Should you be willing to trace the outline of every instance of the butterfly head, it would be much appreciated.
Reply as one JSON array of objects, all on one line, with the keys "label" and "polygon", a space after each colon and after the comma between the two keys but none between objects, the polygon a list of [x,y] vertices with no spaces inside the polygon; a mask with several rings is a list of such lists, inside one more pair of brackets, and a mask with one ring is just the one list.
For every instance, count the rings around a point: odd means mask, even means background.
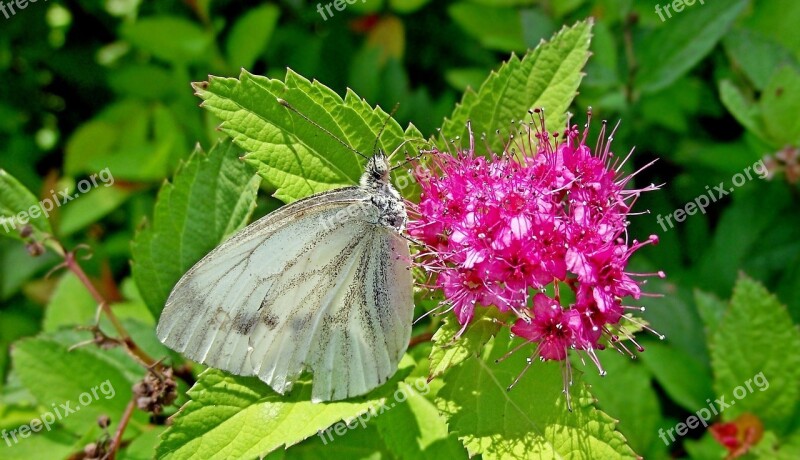
[{"label": "butterfly head", "polygon": [[369,158],[364,173],[361,178],[361,185],[373,188],[376,188],[381,185],[385,185],[389,183],[389,178],[390,170],[387,158],[385,154],[382,150],[378,150],[373,156]]}]

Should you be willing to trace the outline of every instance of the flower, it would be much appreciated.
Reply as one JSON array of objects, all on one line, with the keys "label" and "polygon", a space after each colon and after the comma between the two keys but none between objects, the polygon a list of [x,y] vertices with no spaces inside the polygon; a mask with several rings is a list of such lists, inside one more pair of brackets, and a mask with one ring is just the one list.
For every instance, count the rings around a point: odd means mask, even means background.
[{"label": "flower", "polygon": [[751,448],[759,442],[763,435],[764,430],[763,425],[758,417],[750,413],[743,413],[731,422],[724,423],[722,422],[713,424],[709,429],[712,437],[724,447],[728,450],[727,460],[731,460],[742,456],[748,452]]},{"label": "flower", "polygon": [[[610,150],[613,131],[606,142],[601,140],[594,152],[586,144],[589,122],[581,133],[576,126],[569,127],[560,135],[547,133],[542,112],[532,111],[532,123],[523,123],[527,136],[511,140],[502,154],[476,155],[471,129],[469,148],[451,154],[433,149],[426,167],[416,166],[415,175],[422,188],[420,203],[411,205],[410,235],[425,245],[420,264],[431,274],[431,283],[444,291],[446,306],[453,310],[464,332],[479,305],[514,312],[517,318],[511,328],[512,334],[538,343],[533,356],[543,360],[565,361],[570,349],[586,352],[604,374],[594,352],[608,343],[626,350],[616,331],[626,309],[622,298],[641,298],[639,275],[664,276],[663,272],[636,275],[625,269],[632,254],[645,245],[658,243],[655,234],[642,242],[628,239],[627,228],[632,206],[641,193],[659,188],[653,185],[638,189],[626,189],[633,176],[620,173],[621,164]],[[563,300],[559,293],[564,289],[573,290],[572,301]],[[620,332],[640,349],[627,332]],[[605,137],[605,123],[600,138]]]}]

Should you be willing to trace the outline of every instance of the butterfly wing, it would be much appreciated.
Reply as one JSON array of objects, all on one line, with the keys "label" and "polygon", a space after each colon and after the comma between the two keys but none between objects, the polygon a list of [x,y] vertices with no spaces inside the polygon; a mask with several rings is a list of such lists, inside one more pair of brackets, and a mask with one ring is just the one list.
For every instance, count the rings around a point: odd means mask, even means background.
[{"label": "butterfly wing", "polygon": [[393,230],[377,224],[377,208],[371,205],[369,193],[355,186],[320,194],[288,205],[250,225],[214,250],[194,266],[175,286],[162,313],[156,333],[162,342],[193,360],[240,375],[257,375],[279,393],[287,392],[305,369],[314,373],[312,399],[318,401],[345,398],[365,393],[386,381],[395,371],[408,343],[413,312],[412,287],[407,243]]}]

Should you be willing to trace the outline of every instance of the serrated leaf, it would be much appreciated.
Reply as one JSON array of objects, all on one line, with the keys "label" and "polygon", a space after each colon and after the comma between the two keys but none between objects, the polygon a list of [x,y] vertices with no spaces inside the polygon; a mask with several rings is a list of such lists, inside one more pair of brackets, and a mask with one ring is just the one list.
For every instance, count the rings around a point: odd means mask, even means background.
[{"label": "serrated leaf", "polygon": [[174,417],[173,424],[164,434],[155,454],[160,459],[185,459],[194,458],[197,452],[202,452],[205,459],[252,458],[262,456],[283,446],[288,447],[317,434],[337,422],[347,420],[352,430],[361,425],[357,416],[381,405],[407,372],[399,371],[390,381],[364,397],[341,401],[322,403],[310,402],[311,384],[296,384],[290,395],[282,396],[273,391],[257,378],[233,376],[215,369],[209,369],[199,376],[197,383],[188,393],[191,399]]},{"label": "serrated leaf", "polygon": [[20,232],[25,225],[30,225],[39,239],[45,234],[52,234],[52,228],[35,195],[4,169],[0,168],[0,225],[2,229],[0,235],[16,239],[21,239]]},{"label": "serrated leaf", "polygon": [[186,271],[204,255],[226,238],[245,225],[255,207],[255,202],[260,180],[239,158],[242,152],[227,141],[217,144],[207,156],[200,150],[195,151],[189,159],[176,173],[173,183],[165,183],[159,192],[151,225],[137,234],[132,247],[134,278],[144,299],[154,316],[158,316],[173,286]]},{"label": "serrated leaf", "polygon": [[[198,96],[204,100],[202,105],[223,120],[220,129],[231,137],[237,145],[248,152],[244,159],[256,167],[260,175],[277,190],[273,196],[288,203],[311,194],[342,186],[356,184],[363,170],[361,164],[365,161],[328,134],[290,111],[278,102],[278,98],[286,100],[299,111],[349,146],[367,155],[372,153],[376,137],[385,124],[377,147],[387,152],[395,150],[403,140],[421,139],[421,135],[412,125],[405,131],[380,108],[373,108],[351,90],[342,98],[329,88],[316,81],[312,82],[288,69],[284,82],[242,71],[238,79],[210,77],[208,81],[193,84]],[[414,196],[416,188],[408,179],[405,171],[397,171],[395,181],[405,177],[407,186],[397,186],[405,196]]]},{"label": "serrated leaf", "polygon": [[658,30],[643,40],[637,50],[640,72],[636,78],[636,87],[643,93],[655,92],[670,85],[692,68],[712,50],[729,29],[734,20],[749,2],[746,0],[736,0],[724,2],[709,2],[703,5],[699,4],[674,16]]},{"label": "serrated leaf", "polygon": [[574,458],[597,459],[636,458],[610,417],[592,406],[588,392],[577,378],[571,390],[573,411],[568,413],[562,391],[562,376],[559,363],[535,361],[527,373],[512,390],[506,390],[526,365],[527,350],[517,352],[500,363],[494,362],[517,345],[508,334],[499,334],[488,342],[481,357],[471,356],[443,375],[444,385],[437,394],[437,405],[448,419],[451,431],[461,439],[471,456],[481,454],[484,459],[507,458]]},{"label": "serrated leaf", "polygon": [[[582,77],[581,71],[588,58],[592,24],[592,19],[578,23],[571,28],[565,27],[548,42],[543,42],[534,50],[530,51],[521,59],[512,54],[511,58],[485,80],[478,91],[468,89],[450,117],[443,123],[442,134],[446,140],[461,138],[461,145],[465,146],[468,138],[466,124],[471,120],[473,133],[486,133],[489,146],[496,152],[502,149],[504,141],[502,136],[494,136],[496,130],[507,132],[512,120],[530,120],[529,109],[543,107],[548,115],[548,126],[559,128],[564,125],[565,118],[564,113],[574,98]],[[483,142],[476,142],[476,150],[484,152]]]},{"label": "serrated leaf", "polygon": [[[717,396],[727,396],[727,401],[736,403],[721,413],[724,420],[730,420],[745,412],[751,412],[761,419],[766,428],[780,433],[787,429],[795,412],[800,394],[800,355],[792,351],[800,349],[800,334],[783,305],[760,284],[743,276],[736,284],[730,306],[710,343],[712,369],[715,375],[715,388]],[[744,394],[740,391],[738,387],[745,388]]]},{"label": "serrated leaf", "polygon": [[429,379],[433,379],[442,375],[450,368],[458,364],[471,356],[477,356],[491,337],[499,331],[503,323],[497,320],[495,314],[490,314],[490,309],[480,308],[475,311],[475,316],[462,336],[456,339],[461,327],[452,315],[448,315],[432,338],[434,345],[431,350],[430,357],[430,374]]}]

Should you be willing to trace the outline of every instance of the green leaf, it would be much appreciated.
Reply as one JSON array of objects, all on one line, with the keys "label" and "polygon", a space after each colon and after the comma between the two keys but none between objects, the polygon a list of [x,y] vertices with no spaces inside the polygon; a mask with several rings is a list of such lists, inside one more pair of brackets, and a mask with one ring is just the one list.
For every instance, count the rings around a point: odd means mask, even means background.
[{"label": "green leaf", "polygon": [[[418,378],[412,383],[401,382],[395,394],[395,403],[391,403],[391,409],[375,419],[378,430],[386,445],[397,458],[406,459],[426,459],[463,458],[466,452],[456,438],[448,433],[447,423],[434,404],[426,398],[430,389],[424,378]],[[405,399],[400,402],[398,396]]]},{"label": "green leaf", "polygon": [[43,328],[44,332],[50,332],[66,326],[83,325],[92,324],[97,310],[97,304],[78,278],[70,272],[66,272],[60,279],[46,308]]},{"label": "green leaf", "polygon": [[67,141],[64,156],[64,169],[66,174],[72,176],[82,173],[94,172],[91,165],[93,161],[104,161],[113,155],[115,151],[128,148],[139,143],[138,139],[145,137],[147,130],[147,109],[144,104],[133,100],[127,100],[108,106],[92,119],[84,123],[73,132]]},{"label": "green leaf", "polygon": [[777,70],[773,75],[764,91],[760,100],[760,106],[764,124],[768,134],[779,146],[790,145],[797,145],[800,141],[800,118],[796,117],[800,109],[800,71],[787,65]]},{"label": "green leaf", "polygon": [[432,339],[434,343],[430,355],[430,380],[442,375],[450,368],[460,363],[469,357],[479,355],[484,346],[500,329],[503,323],[497,320],[487,308],[476,309],[475,316],[468,327],[469,333],[456,338],[461,328],[454,316],[448,314],[441,327],[437,330]]},{"label": "green leaf", "polygon": [[75,176],[81,173],[93,174],[106,169],[112,171],[115,180],[148,181],[162,180],[172,170],[184,153],[186,142],[181,121],[173,111],[159,103],[147,104],[137,99],[127,99],[109,106],[88,122],[80,126],[70,137],[66,145],[65,162],[64,168],[67,175]]},{"label": "green leaf", "polygon": [[137,234],[132,247],[133,261],[133,274],[143,298],[154,315],[158,316],[173,286],[186,271],[204,255],[226,238],[245,225],[255,207],[255,202],[260,180],[239,158],[242,152],[228,141],[215,145],[207,156],[198,149],[176,173],[173,183],[165,183],[159,192],[155,207],[152,224]]},{"label": "green leaf", "polygon": [[[568,413],[562,391],[563,381],[559,363],[534,361],[528,372],[512,390],[507,389],[526,365],[527,354],[534,346],[518,351],[500,363],[495,362],[520,343],[511,339],[509,334],[499,334],[488,341],[480,357],[472,355],[447,371],[442,378],[444,384],[438,392],[436,399],[437,406],[448,419],[450,431],[459,437],[471,456],[481,454],[484,459],[505,458],[557,458],[561,457],[595,459],[636,458],[635,454],[626,444],[624,437],[616,431],[614,421],[591,404],[589,394],[577,378],[571,390],[573,411]],[[469,328],[462,338],[472,334]]]},{"label": "green leaf", "polygon": [[363,427],[359,423],[355,429],[349,429],[341,436],[334,435],[331,440],[324,432],[305,440],[298,445],[292,446],[290,450],[282,450],[274,451],[264,458],[268,460],[281,460],[285,458],[293,460],[319,460],[322,451],[326,457],[334,459],[338,458],[358,460],[371,460],[390,459],[394,458],[387,449],[377,429],[374,424],[370,423]]},{"label": "green leaf", "polygon": [[724,313],[727,308],[727,303],[722,301],[712,294],[695,288],[694,293],[695,303],[697,306],[697,310],[704,323],[706,331],[706,336],[709,338],[713,336],[717,329],[723,317]]},{"label": "green leaf", "polygon": [[464,91],[468,88],[476,88],[480,86],[484,79],[486,73],[485,69],[478,67],[473,68],[455,68],[447,70],[445,74],[445,79],[451,86],[460,91]]},{"label": "green leaf", "polygon": [[745,412],[751,412],[762,420],[766,429],[783,432],[790,426],[800,393],[800,355],[792,351],[800,349],[800,334],[783,305],[760,284],[746,277],[741,277],[735,286],[730,306],[710,343],[712,367],[715,375],[715,385],[716,394],[727,398],[727,402],[734,403],[721,414],[725,420],[730,420]]},{"label": "green leaf", "polygon": [[237,20],[232,29],[226,43],[226,47],[229,64],[236,68],[251,68],[259,56],[265,49],[272,35],[280,15],[280,10],[276,5],[266,4],[259,7],[251,9]]},{"label": "green leaf", "polygon": [[[150,100],[168,100],[176,90],[176,79],[174,75],[160,65],[137,63],[132,63],[113,69],[109,69],[108,82],[110,88],[119,94]],[[145,81],[149,84],[141,85]]]},{"label": "green leaf", "polygon": [[[582,376],[583,380],[590,385],[590,392],[597,399],[599,408],[615,419],[619,420],[619,430],[628,440],[631,448],[647,457],[650,449],[655,446],[665,448],[660,442],[656,443],[658,428],[661,418],[659,399],[652,383],[652,376],[646,367],[639,364],[638,360],[633,360],[619,353],[602,353],[600,358],[607,375],[603,376],[589,368]],[[576,366],[581,365],[580,360],[573,356],[572,363]],[[635,405],[630,403],[636,401]]]},{"label": "green leaf", "polygon": [[724,36],[723,44],[727,53],[753,84],[756,89],[764,90],[775,70],[786,64],[794,66],[798,65],[791,53],[779,44],[751,30],[743,28],[736,28]]},{"label": "green leaf", "polygon": [[205,60],[213,37],[195,23],[179,17],[161,16],[153,16],[132,22],[125,23],[121,29],[120,35],[134,46],[163,60],[172,63],[196,62]]},{"label": "green leaf", "polygon": [[152,460],[154,457],[154,452],[159,442],[159,437],[164,431],[164,427],[160,426],[148,430],[138,436],[125,447],[118,456],[119,460]]},{"label": "green leaf", "polygon": [[[82,347],[69,351],[68,347],[92,336],[86,333],[78,334],[71,331],[66,331],[54,334],[48,334],[22,340],[15,343],[12,352],[13,366],[21,382],[30,392],[43,409],[54,414],[59,423],[74,433],[83,434],[88,426],[96,426],[97,417],[104,414],[113,418],[121,416],[132,396],[132,386],[143,371],[121,349],[101,350],[90,347]],[[135,415],[136,424],[146,420],[146,416],[140,412]],[[67,404],[72,411],[67,410]]]},{"label": "green leaf", "polygon": [[389,5],[392,10],[402,14],[408,14],[417,11],[432,1],[430,0],[389,0]]},{"label": "green leaf", "polygon": [[[329,88],[317,82],[311,82],[288,69],[284,82],[254,75],[242,70],[239,79],[210,77],[208,81],[193,84],[198,96],[204,100],[202,106],[224,120],[219,128],[231,137],[247,153],[244,160],[256,167],[260,175],[276,190],[274,197],[288,202],[329,189],[357,183],[364,168],[359,164],[365,161],[317,127],[293,113],[278,102],[278,98],[286,100],[299,111],[349,146],[367,155],[371,154],[378,134],[385,124],[378,147],[390,153],[405,140],[420,139],[421,135],[412,125],[404,132],[396,121],[380,108],[373,108],[349,89],[344,100]],[[395,177],[398,189],[407,197],[415,194],[416,187],[409,180],[405,171],[398,171]]]},{"label": "green leaf", "polygon": [[[283,446],[291,446],[335,424],[340,425],[336,429],[344,432],[355,429],[372,416],[371,410],[379,408],[406,372],[400,371],[387,383],[364,397],[341,401],[322,403],[310,402],[311,384],[296,384],[290,395],[280,396],[255,377],[237,377],[211,368],[198,377],[198,381],[188,393],[191,399],[176,416],[172,425],[163,435],[155,456],[161,459],[193,459],[201,450],[205,459],[240,458],[253,458],[264,455]],[[340,433],[331,432],[318,435],[329,442]]]},{"label": "green leaf", "polygon": [[[25,246],[16,241],[9,239],[0,239],[0,300],[6,300],[19,291],[22,286],[36,274],[53,266],[61,261],[60,257],[54,252],[48,252],[36,258],[32,258]],[[5,310],[3,316],[9,311]]]},{"label": "green leaf", "polygon": [[800,20],[800,4],[793,2],[759,2],[742,21],[744,26],[772,39],[794,54],[795,59],[800,59],[800,37],[797,33],[796,26]]},{"label": "green leaf", "polygon": [[122,205],[131,195],[131,191],[118,187],[112,187],[110,183],[104,186],[98,180],[99,187],[90,190],[84,194],[73,193],[74,201],[63,207],[59,224],[59,236],[68,236],[98,221]]},{"label": "green leaf", "polygon": [[37,239],[42,239],[43,234],[52,234],[52,229],[43,208],[34,194],[30,191],[16,179],[0,167],[0,224],[2,228],[1,235],[16,239],[22,239],[20,232],[25,225],[30,225],[36,234]]},{"label": "green leaf", "polygon": [[761,439],[750,451],[756,458],[766,460],[795,460],[800,457],[800,431],[795,431],[788,436],[786,440],[778,440],[774,433],[770,431],[766,431]]},{"label": "green leaf", "polygon": [[[44,452],[48,458],[70,458],[70,455],[82,447],[77,445],[78,437],[64,430],[52,429],[53,430],[40,432],[25,438],[17,436],[18,443],[13,443],[13,438],[9,436],[7,441],[0,442],[0,457],[6,460],[29,460],[33,458],[41,458]],[[20,425],[8,427],[8,430],[18,429]],[[22,423],[29,423],[31,419],[27,419]]]},{"label": "green leaf", "polygon": [[524,51],[527,47],[524,39],[521,14],[518,9],[507,7],[500,7],[493,5],[484,5],[463,1],[452,5],[447,9],[451,19],[470,35],[479,41],[484,47],[504,51]]},{"label": "green leaf", "polygon": [[[460,138],[462,146],[466,147],[468,138],[466,124],[471,120],[473,132],[478,136],[482,133],[487,133],[487,141],[493,151],[501,151],[504,142],[501,136],[494,136],[496,129],[506,133],[512,120],[528,120],[530,116],[528,111],[533,108],[545,108],[549,127],[562,127],[566,118],[564,114],[575,96],[582,77],[581,70],[587,61],[593,20],[587,20],[569,28],[565,27],[548,42],[543,42],[534,50],[529,52],[521,59],[512,54],[511,58],[485,80],[478,91],[467,89],[461,101],[456,107],[451,117],[444,122],[442,133],[446,140]],[[476,150],[484,152],[483,142],[476,142]]]},{"label": "green leaf", "polygon": [[637,47],[638,64],[641,71],[636,78],[636,87],[643,93],[655,92],[669,85],[685,74],[709,53],[727,32],[734,20],[749,2],[746,0],[736,0],[725,2],[708,2],[704,5],[698,4],[674,15],[659,29],[641,42],[641,46]]},{"label": "green leaf", "polygon": [[[783,221],[793,222],[792,216],[785,216],[789,211],[792,199],[787,188],[777,183],[767,183],[748,191],[743,188],[737,189],[732,193],[733,203],[724,208],[717,222],[714,237],[699,259],[699,267],[700,279],[704,279],[704,288],[718,292],[726,292],[735,283],[741,267],[746,266],[754,259],[760,257],[765,250],[763,242],[770,241],[770,229],[781,227]],[[780,251],[787,253],[793,248],[785,245]],[[778,269],[780,274],[786,269]],[[727,182],[724,187],[730,187]],[[770,206],[763,205],[770,202]]]},{"label": "green leaf", "polygon": [[654,342],[647,345],[645,352],[640,354],[641,360],[648,368],[662,386],[671,399],[689,411],[694,411],[706,405],[706,399],[713,396],[711,373],[707,363],[673,345],[671,346],[661,343]]}]

